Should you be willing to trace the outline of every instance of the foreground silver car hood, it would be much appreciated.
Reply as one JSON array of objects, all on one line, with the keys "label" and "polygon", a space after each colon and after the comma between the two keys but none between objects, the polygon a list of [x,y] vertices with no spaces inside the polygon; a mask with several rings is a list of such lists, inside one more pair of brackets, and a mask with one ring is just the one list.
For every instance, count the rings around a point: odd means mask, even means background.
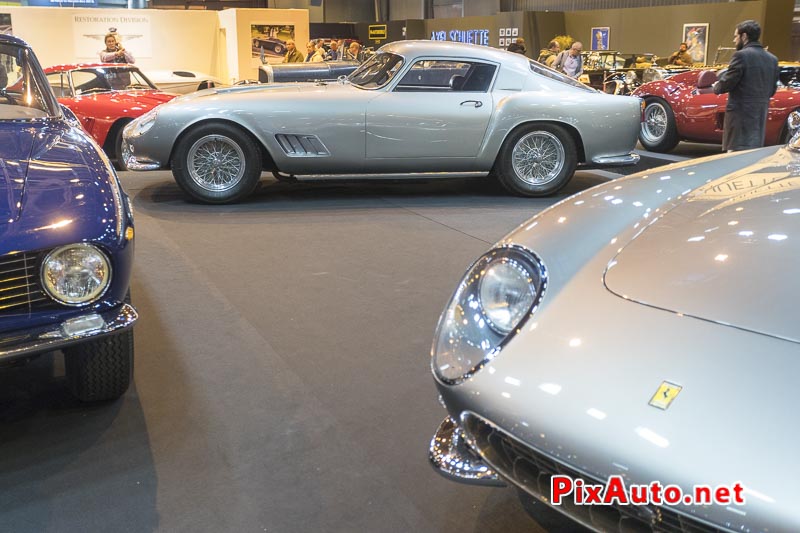
[{"label": "foreground silver car hood", "polygon": [[[731,484],[739,480],[746,489],[747,508],[718,505],[674,508],[680,513],[736,531],[799,531],[796,443],[800,438],[794,401],[800,369],[800,344],[628,300],[610,292],[630,287],[631,295],[717,317],[725,317],[773,331],[787,331],[788,326],[775,306],[800,298],[800,286],[790,270],[792,251],[784,249],[798,237],[787,224],[798,226],[794,214],[779,215],[786,227],[758,226],[759,214],[769,209],[763,177],[772,184],[773,209],[798,209],[794,174],[800,155],[775,147],[676,164],[610,182],[573,196],[530,220],[500,242],[534,250],[548,268],[548,285],[538,310],[494,359],[462,385],[437,384],[452,418],[475,412],[532,448],[592,478],[602,480],[621,474],[627,483],[674,482],[689,491],[694,484]],[[710,277],[716,289],[680,301],[669,299],[668,290],[647,285],[665,284],[688,293],[677,280],[692,280],[694,275]],[[749,303],[750,313],[768,315],[762,320],[711,300],[745,289],[740,284],[752,284],[746,291],[771,291]],[[729,261],[753,261],[746,283],[728,274],[727,292],[711,273],[725,264],[714,257],[727,253]],[[647,404],[664,380],[684,388],[666,411]],[[627,270],[634,254],[661,253],[672,259],[653,259],[648,269]],[[736,242],[737,231],[753,231],[752,244],[723,249],[721,245]],[[765,232],[787,234],[788,239],[760,241]],[[683,238],[667,237],[666,228],[678,226]],[[703,216],[697,228],[690,221],[696,207]],[[694,257],[685,247],[706,243]],[[618,264],[612,267],[604,284],[604,272],[616,258]],[[729,199],[725,188],[742,188]],[[705,241],[686,241],[696,235],[706,235]],[[702,264],[711,251],[710,264]]]},{"label": "foreground silver car hood", "polygon": [[[623,248],[610,264],[605,276],[606,285],[613,292],[625,298],[656,307],[798,342],[800,334],[796,319],[797,295],[778,280],[796,280],[800,255],[800,169],[789,164],[789,152],[783,151],[776,157],[744,169],[740,173],[713,181],[685,196],[685,200],[655,220]],[[772,309],[770,313],[753,313],[752,304],[766,300]]]}]

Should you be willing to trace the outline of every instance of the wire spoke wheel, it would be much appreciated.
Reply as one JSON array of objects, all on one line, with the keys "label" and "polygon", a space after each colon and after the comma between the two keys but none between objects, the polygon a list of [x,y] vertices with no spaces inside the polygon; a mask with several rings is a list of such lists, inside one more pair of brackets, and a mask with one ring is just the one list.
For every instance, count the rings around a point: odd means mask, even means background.
[{"label": "wire spoke wheel", "polygon": [[651,143],[657,143],[663,139],[667,131],[668,120],[665,108],[659,103],[650,103],[645,110],[645,117],[641,127],[642,137],[647,141]]},{"label": "wire spoke wheel", "polygon": [[187,156],[187,169],[193,181],[200,187],[208,191],[217,192],[227,191],[235,187],[242,179],[245,173],[245,157],[242,148],[230,138],[220,135],[212,134],[203,136],[193,143],[189,149]]},{"label": "wire spoke wheel", "polygon": [[514,146],[512,152],[512,167],[517,176],[523,181],[531,185],[543,185],[551,182],[560,175],[565,164],[566,156],[564,146],[556,135],[548,131],[533,131],[521,137]]}]

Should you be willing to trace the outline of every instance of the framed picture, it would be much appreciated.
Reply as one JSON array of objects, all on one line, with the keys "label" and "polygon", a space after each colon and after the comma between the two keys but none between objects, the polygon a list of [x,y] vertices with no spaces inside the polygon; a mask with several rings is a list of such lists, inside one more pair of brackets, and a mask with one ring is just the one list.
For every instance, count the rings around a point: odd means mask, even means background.
[{"label": "framed picture", "polygon": [[499,31],[499,35],[500,37],[504,37],[506,36],[506,32],[505,28],[500,28]]},{"label": "framed picture", "polygon": [[517,37],[518,35],[518,28],[513,28],[512,31],[512,37]]},{"label": "framed picture", "polygon": [[[260,58],[261,63],[280,63],[286,53],[286,41],[294,39],[295,33],[295,25],[251,24],[250,32],[251,44],[251,52],[253,58]],[[305,55],[305,46],[301,52]]]},{"label": "framed picture", "polygon": [[610,31],[609,27],[593,27],[591,30],[591,50],[609,50],[609,35]]},{"label": "framed picture", "polygon": [[709,23],[689,23],[683,25],[682,42],[687,43],[687,51],[692,58],[693,63],[706,64],[707,55]]}]

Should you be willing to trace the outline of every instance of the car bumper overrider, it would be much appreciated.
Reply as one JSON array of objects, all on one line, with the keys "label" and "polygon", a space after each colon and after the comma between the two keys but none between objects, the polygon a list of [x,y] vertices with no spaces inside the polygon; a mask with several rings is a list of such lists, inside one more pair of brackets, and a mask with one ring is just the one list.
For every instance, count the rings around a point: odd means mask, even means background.
[{"label": "car bumper overrider", "polygon": [[138,314],[134,307],[126,303],[117,308],[105,311],[86,313],[67,319],[56,325],[50,324],[35,328],[6,333],[0,341],[0,361],[6,361],[39,354],[59,349],[91,339],[121,332],[131,327],[138,318]]}]

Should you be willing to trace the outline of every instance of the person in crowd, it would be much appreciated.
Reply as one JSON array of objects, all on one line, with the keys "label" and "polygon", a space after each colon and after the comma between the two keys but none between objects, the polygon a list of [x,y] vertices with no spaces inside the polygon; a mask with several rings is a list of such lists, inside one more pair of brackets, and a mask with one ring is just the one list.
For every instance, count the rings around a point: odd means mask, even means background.
[{"label": "person in crowd", "polygon": [[324,59],[322,52],[316,47],[315,41],[309,41],[307,44],[307,53],[304,62],[322,62]]},{"label": "person in crowd", "polygon": [[544,64],[551,68],[561,50],[560,45],[557,40],[551,40],[546,49],[542,49],[537,60],[540,63]]},{"label": "person in crowd", "polygon": [[691,56],[688,52],[688,45],[683,41],[680,45],[679,50],[673,53],[669,58],[668,64],[672,65],[685,66],[691,66],[693,63]]},{"label": "person in crowd", "polygon": [[714,93],[719,94],[728,93],[723,131],[723,151],[736,151],[760,147],[764,145],[767,118],[770,98],[775,94],[779,75],[778,59],[774,55],[766,50],[760,42],[761,28],[757,21],[747,20],[736,25],[733,41],[737,50],[733,55],[728,67],[714,85]]},{"label": "person in crowd", "polygon": [[507,50],[510,52],[518,53],[526,56],[526,50],[524,38],[520,37],[513,42],[508,46]]},{"label": "person in crowd", "polygon": [[352,41],[345,55],[345,59],[358,61],[361,59],[360,54],[361,48],[359,43],[355,41]]},{"label": "person in crowd", "polygon": [[296,45],[294,41],[290,39],[286,43],[287,51],[282,62],[285,63],[299,63],[304,62],[304,58],[301,52],[297,50]]},{"label": "person in crowd", "polygon": [[339,42],[336,40],[332,40],[330,44],[330,48],[325,56],[325,61],[338,61],[342,59],[342,55],[341,51],[339,47]]},{"label": "person in crowd", "polygon": [[574,41],[570,48],[559,53],[553,64],[553,68],[564,73],[569,76],[576,79],[583,73],[582,47],[582,43],[578,41]]},{"label": "person in crowd", "polygon": [[112,33],[105,34],[104,42],[107,47],[99,52],[100,61],[104,63],[124,63],[131,64],[135,63],[135,59],[131,52],[127,51],[118,40],[116,34]]}]

